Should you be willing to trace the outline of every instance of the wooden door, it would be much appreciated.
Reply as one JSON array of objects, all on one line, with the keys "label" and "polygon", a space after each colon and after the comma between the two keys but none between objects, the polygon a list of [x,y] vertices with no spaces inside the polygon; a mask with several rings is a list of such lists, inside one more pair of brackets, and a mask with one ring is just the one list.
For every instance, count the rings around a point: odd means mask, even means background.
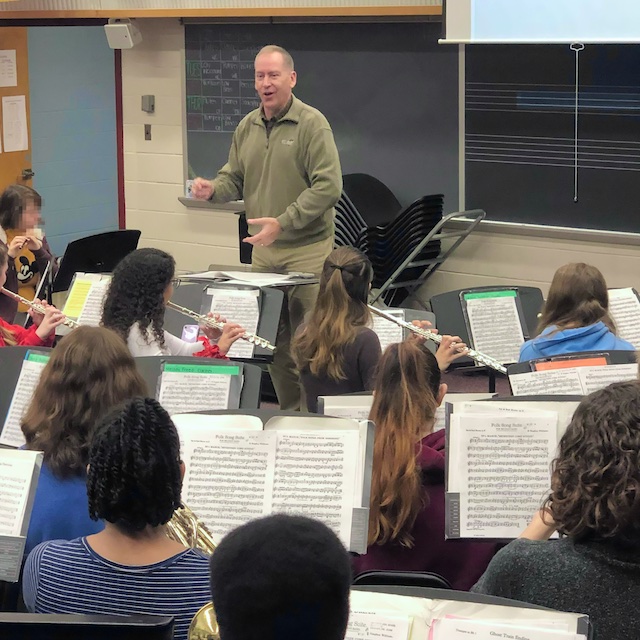
[{"label": "wooden door", "polygon": [[[0,27],[0,50],[16,50],[17,86],[0,87],[0,112],[1,110],[1,98],[5,96],[24,95],[26,103],[27,121],[28,150],[6,152],[3,143],[0,155],[0,191],[10,184],[15,183],[21,183],[31,186],[32,166],[29,94],[28,55],[27,27]],[[2,130],[2,122],[0,118],[0,133]]]}]

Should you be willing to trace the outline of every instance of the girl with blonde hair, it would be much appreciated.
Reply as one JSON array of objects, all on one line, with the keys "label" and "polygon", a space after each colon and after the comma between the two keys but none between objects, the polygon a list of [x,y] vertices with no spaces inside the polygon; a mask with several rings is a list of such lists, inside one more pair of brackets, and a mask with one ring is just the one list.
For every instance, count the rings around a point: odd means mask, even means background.
[{"label": "girl with blonde hair", "polygon": [[434,432],[435,414],[447,390],[447,385],[441,383],[441,371],[435,356],[418,340],[406,340],[387,347],[380,361],[370,418],[376,424],[370,507],[368,546],[367,554],[353,560],[356,573],[368,570],[430,571],[439,574],[448,580],[454,589],[467,590],[476,582],[497,550],[494,543],[445,540],[445,431],[441,430]]},{"label": "girl with blonde hair", "polygon": [[522,344],[520,352],[519,362],[558,355],[589,351],[612,350],[635,350],[630,343],[617,337],[615,333],[615,325],[609,314],[608,290],[604,277],[596,267],[583,263],[569,263],[559,268],[554,275],[538,326],[539,336]]}]

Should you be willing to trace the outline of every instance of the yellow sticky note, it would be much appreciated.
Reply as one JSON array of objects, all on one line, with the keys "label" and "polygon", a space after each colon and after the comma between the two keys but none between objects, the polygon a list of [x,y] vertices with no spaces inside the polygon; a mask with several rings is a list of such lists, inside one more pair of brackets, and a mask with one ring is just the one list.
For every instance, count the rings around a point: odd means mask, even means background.
[{"label": "yellow sticky note", "polygon": [[85,304],[93,283],[89,280],[76,279],[70,291],[63,310],[63,313],[68,317],[76,319],[80,316]]}]

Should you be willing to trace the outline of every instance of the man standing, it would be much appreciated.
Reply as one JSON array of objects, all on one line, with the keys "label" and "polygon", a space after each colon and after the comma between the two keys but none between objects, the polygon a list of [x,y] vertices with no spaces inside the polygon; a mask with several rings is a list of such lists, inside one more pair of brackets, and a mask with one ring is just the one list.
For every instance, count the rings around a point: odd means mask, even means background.
[{"label": "man standing", "polygon": [[[334,236],[334,206],[341,194],[342,182],[338,153],[329,123],[319,111],[297,99],[292,92],[297,80],[293,60],[286,50],[272,44],[260,50],[255,60],[255,86],[261,101],[261,106],[247,115],[239,124],[234,134],[228,161],[212,182],[199,177],[194,180],[192,192],[195,197],[217,203],[244,198],[251,236],[244,240],[253,245],[252,264],[255,271],[320,272],[324,261],[333,248]],[[292,286],[288,292],[288,304],[283,311],[277,337],[277,348],[270,371],[281,409],[292,410],[300,407],[302,390],[298,373],[290,353],[290,341],[295,331],[314,304],[318,291],[318,285]]]}]

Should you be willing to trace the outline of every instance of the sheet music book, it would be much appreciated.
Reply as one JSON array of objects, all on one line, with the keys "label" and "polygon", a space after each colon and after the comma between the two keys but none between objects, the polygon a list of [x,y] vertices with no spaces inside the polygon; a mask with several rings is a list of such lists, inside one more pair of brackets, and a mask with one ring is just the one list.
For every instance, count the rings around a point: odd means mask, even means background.
[{"label": "sheet music book", "polygon": [[41,452],[21,450],[0,449],[0,484],[2,488],[0,504],[0,580],[11,582],[18,582],[22,562],[30,518],[43,457]]},{"label": "sheet music book", "polygon": [[317,275],[310,273],[296,273],[282,274],[266,272],[234,271],[229,270],[227,271],[209,271],[196,273],[186,274],[185,279],[191,279],[214,280],[218,279],[227,281],[236,284],[251,284],[259,287],[264,286],[281,286],[295,284],[299,284],[307,280],[317,282]]},{"label": "sheet music book", "polygon": [[518,302],[517,289],[503,289],[492,291],[461,291],[461,301],[471,340],[474,349],[491,357],[503,364],[518,363],[520,347],[525,341],[521,317],[518,308]]},{"label": "sheet music book", "polygon": [[[480,640],[481,636],[453,636],[435,635],[442,620],[451,620],[462,621],[465,629],[484,629],[479,624],[502,626],[511,626],[516,631],[525,630],[530,633],[534,630],[543,633],[551,632],[569,634],[556,637],[540,636],[544,640],[585,640],[589,633],[589,618],[583,614],[527,608],[526,605],[516,607],[473,602],[474,594],[469,593],[469,600],[435,599],[369,591],[361,591],[356,588],[351,590],[350,605],[351,613],[368,613],[373,616],[380,615],[384,617],[400,616],[412,618],[408,640],[451,640],[455,637],[474,638]],[[525,636],[529,640],[538,640],[537,635]],[[520,637],[518,633],[513,633],[512,640]],[[493,635],[492,640],[502,637]]]},{"label": "sheet music book", "polygon": [[496,621],[490,621],[456,618],[450,617],[448,618],[440,618],[435,621],[433,627],[434,632],[431,637],[434,640],[495,640],[499,638],[525,640],[586,640],[586,635],[573,633],[562,629],[545,627],[537,624],[535,620],[526,621],[521,624],[507,624]]},{"label": "sheet music book", "polygon": [[617,334],[619,337],[631,343],[636,349],[640,349],[640,302],[637,292],[632,288],[622,288],[608,290],[609,302],[609,312],[616,326]]},{"label": "sheet music book", "polygon": [[32,399],[42,373],[49,358],[49,354],[31,350],[26,353],[14,392],[13,397],[0,436],[0,444],[18,448],[26,443],[20,426],[20,422]]},{"label": "sheet music book", "polygon": [[[368,419],[373,401],[373,394],[350,395],[318,396],[318,413],[332,416],[352,419],[360,421]],[[447,411],[452,411],[452,407],[458,403],[487,399],[495,396],[495,394],[483,393],[448,393],[444,397],[440,407],[436,411],[435,431],[445,428]]]},{"label": "sheet music book", "polygon": [[579,403],[574,401],[551,402],[547,401],[487,402],[462,403],[448,419],[447,434],[446,538],[487,538],[508,539],[517,537],[528,524],[550,490],[551,463],[556,453],[558,443]]},{"label": "sheet music book", "polygon": [[620,364],[555,369],[512,374],[508,375],[513,396],[558,395],[586,395],[603,388],[615,382],[634,380],[638,378],[638,365],[634,363]]},{"label": "sheet music book", "polygon": [[110,274],[97,274],[80,272],[75,274],[62,312],[67,316],[78,321],[82,325],[99,326],[102,316],[104,302],[111,279]]},{"label": "sheet music book", "polygon": [[[229,287],[207,287],[206,294],[205,308],[201,309],[203,313],[213,312],[219,314],[229,322],[236,323],[245,328],[248,333],[257,334],[260,315],[260,288],[254,288],[233,289]],[[245,340],[237,340],[231,347],[227,355],[230,359],[239,358],[253,358],[255,345]]]},{"label": "sheet music book", "polygon": [[351,611],[349,617],[345,640],[408,640],[412,621],[411,617],[407,616],[401,616],[393,613],[375,612],[363,612]]},{"label": "sheet music book", "polygon": [[[400,342],[404,339],[404,328],[385,318],[372,313],[373,324],[372,329],[377,335],[379,339],[382,351],[384,352],[388,345]],[[405,309],[384,309],[385,313],[395,317],[402,321],[405,321]]]},{"label": "sheet music book", "polygon": [[158,381],[158,390],[157,397],[158,401],[170,415],[194,411],[235,409],[239,408],[243,379],[240,366],[222,360],[221,364],[208,362],[201,364],[162,363],[162,372]]},{"label": "sheet music book", "polygon": [[241,415],[213,416],[198,414],[183,414],[172,417],[180,434],[182,456],[186,469],[183,485],[183,499],[210,529],[216,543],[231,529],[249,520],[276,512],[296,513],[319,519],[333,530],[350,550],[360,553],[366,552],[373,429],[371,423],[334,418],[273,417],[264,425],[258,417]]}]

